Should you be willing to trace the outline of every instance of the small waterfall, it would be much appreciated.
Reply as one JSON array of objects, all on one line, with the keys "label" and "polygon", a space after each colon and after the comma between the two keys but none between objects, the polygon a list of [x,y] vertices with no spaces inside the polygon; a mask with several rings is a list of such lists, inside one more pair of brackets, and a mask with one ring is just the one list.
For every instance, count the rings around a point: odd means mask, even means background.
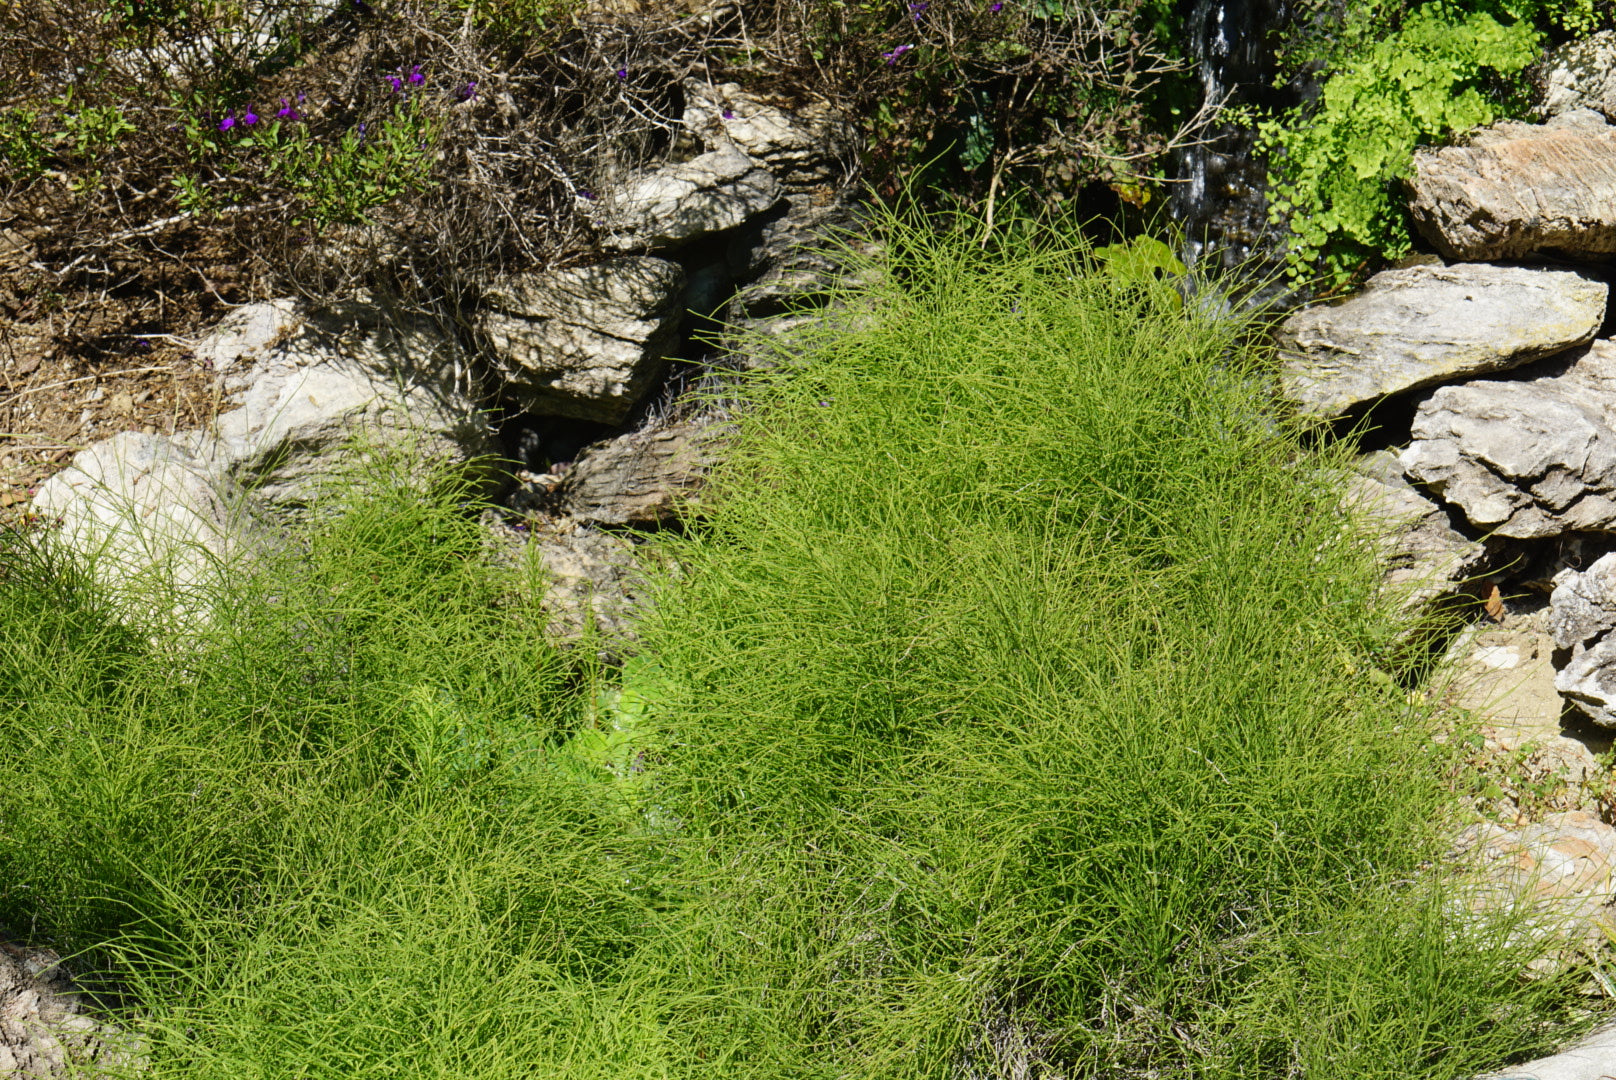
[{"label": "small waterfall", "polygon": [[[1277,271],[1283,259],[1284,231],[1267,222],[1266,171],[1254,152],[1254,132],[1228,124],[1215,124],[1204,133],[1202,143],[1179,150],[1174,159],[1176,179],[1169,201],[1170,212],[1187,234],[1183,261],[1195,271],[1243,268],[1262,276]],[[1192,0],[1185,28],[1196,63],[1205,100],[1284,109],[1300,98],[1297,86],[1275,88],[1274,37],[1291,16],[1285,0]]]}]

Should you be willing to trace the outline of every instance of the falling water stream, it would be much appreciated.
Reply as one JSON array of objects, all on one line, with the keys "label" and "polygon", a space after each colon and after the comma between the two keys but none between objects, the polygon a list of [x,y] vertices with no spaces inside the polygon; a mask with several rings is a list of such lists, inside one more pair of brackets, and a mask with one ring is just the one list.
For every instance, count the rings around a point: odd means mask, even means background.
[{"label": "falling water stream", "polygon": [[[1221,270],[1242,269],[1263,277],[1274,272],[1282,262],[1285,230],[1267,221],[1267,171],[1255,150],[1253,130],[1228,123],[1215,123],[1196,144],[1177,151],[1174,161],[1175,181],[1168,208],[1186,235],[1182,259],[1199,277]],[[1193,0],[1185,27],[1206,100],[1231,106],[1254,105],[1268,111],[1294,105],[1309,88],[1294,83],[1275,88],[1275,37],[1291,18],[1287,0]]]}]

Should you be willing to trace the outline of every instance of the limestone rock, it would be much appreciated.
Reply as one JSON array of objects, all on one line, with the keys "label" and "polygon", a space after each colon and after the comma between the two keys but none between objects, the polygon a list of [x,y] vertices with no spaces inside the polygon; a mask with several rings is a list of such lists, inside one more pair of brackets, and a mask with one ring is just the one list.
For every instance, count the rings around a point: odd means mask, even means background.
[{"label": "limestone rock", "polygon": [[1566,570],[1557,575],[1550,601],[1550,628],[1557,648],[1570,651],[1570,659],[1556,675],[1555,686],[1562,696],[1603,727],[1616,727],[1616,642],[1608,634],[1616,625],[1616,552],[1600,557],[1584,571]]},{"label": "limestone rock", "polygon": [[730,144],[749,157],[765,164],[786,191],[802,191],[838,182],[850,172],[849,165],[856,143],[856,128],[827,101],[818,98],[788,110],[775,105],[731,82],[714,86],[692,78],[684,83],[686,104],[683,125],[712,151]]},{"label": "limestone rock", "polygon": [[540,560],[547,578],[543,607],[549,617],[548,633],[562,641],[576,641],[595,634],[611,648],[633,641],[632,618],[639,601],[641,578],[633,543],[625,538],[603,534],[573,525],[537,533],[530,540],[532,556]]},{"label": "limestone rock", "polygon": [[1603,319],[1608,287],[1573,271],[1490,265],[1426,265],[1376,274],[1360,293],[1340,305],[1311,307],[1287,318],[1277,336],[1283,368],[1283,393],[1307,414],[1331,418],[1391,394],[1515,367],[1591,341]]},{"label": "limestone rock", "polygon": [[675,263],[648,257],[624,257],[589,266],[518,275],[502,282],[487,293],[479,326],[492,351],[492,362],[507,382],[507,388],[529,412],[616,424],[622,422],[663,371],[679,330],[684,274]]},{"label": "limestone rock", "polygon": [[50,478],[39,490],[33,504],[34,512],[58,526],[50,533],[51,541],[90,561],[96,579],[133,623],[180,628],[206,620],[209,604],[228,573],[253,559],[266,535],[255,522],[240,488],[218,478],[199,460],[171,440],[159,435],[123,432],[76,454],[70,467]]},{"label": "limestone rock", "polygon": [[1417,619],[1433,605],[1454,598],[1461,583],[1483,571],[1492,562],[1490,547],[1461,533],[1449,510],[1410,485],[1395,457],[1382,451],[1360,460],[1346,490],[1344,505],[1373,539],[1384,572],[1383,591],[1402,613]]},{"label": "limestone rock", "polygon": [[357,437],[370,447],[393,449],[424,462],[468,462],[494,452],[493,431],[477,402],[455,342],[424,321],[355,302],[321,312],[300,311],[283,319],[268,339],[253,323],[225,338],[214,355],[228,359],[243,343],[263,342],[236,354],[254,353],[259,357],[247,372],[231,375],[227,383],[235,409],[222,413],[207,430],[190,434],[185,445],[212,468],[243,484],[272,507],[305,507],[323,479],[352,470],[344,465]]},{"label": "limestone rock", "polygon": [[1522,916],[1515,934],[1546,944],[1546,951],[1531,967],[1541,973],[1552,973],[1574,965],[1581,956],[1599,952],[1609,944],[1607,934],[1616,932],[1616,912],[1611,903],[1616,887],[1616,829],[1584,810],[1548,814],[1542,821],[1509,828],[1488,822],[1471,826],[1459,836],[1456,848],[1480,874],[1462,893],[1465,904],[1473,914],[1519,912]]},{"label": "limestone rock", "polygon": [[1605,1080],[1616,1073],[1616,1026],[1607,1024],[1561,1052],[1485,1074],[1476,1080]]},{"label": "limestone rock", "polygon": [[1405,182],[1411,195],[1410,211],[1420,232],[1449,260],[1486,260],[1517,258],[1535,252],[1555,253],[1575,258],[1601,258],[1616,252],[1616,131],[1598,113],[1584,109],[1567,112],[1541,125],[1503,121],[1472,136],[1469,145],[1416,151],[1412,176]]},{"label": "limestone rock", "polygon": [[1547,117],[1554,117],[1579,109],[1592,109],[1611,119],[1616,118],[1616,32],[1606,30],[1580,41],[1570,43],[1553,52],[1542,65],[1537,81],[1540,112]]},{"label": "limestone rock", "polygon": [[55,953],[48,949],[28,948],[0,938],[0,1077],[45,1078],[70,1075],[91,1078],[108,1075],[127,1075],[126,1070],[141,1064],[138,1042],[90,1015],[83,997],[63,970]]},{"label": "limestone rock", "polygon": [[790,196],[772,212],[738,233],[728,245],[727,257],[734,279],[750,282],[729,305],[728,321],[735,324],[776,316],[828,301],[835,286],[848,274],[849,255],[872,256],[875,247],[865,236],[859,207],[847,200],[837,200],[822,205],[805,196]]},{"label": "limestone rock", "polygon": [[685,162],[664,166],[607,195],[602,202],[610,231],[603,246],[618,251],[666,248],[737,226],[771,208],[781,196],[783,188],[767,168],[729,144]]},{"label": "limestone rock", "polygon": [[595,524],[647,527],[671,523],[694,500],[711,459],[711,445],[714,435],[712,422],[699,419],[652,425],[585,450],[562,480],[557,491],[560,511],[575,519]]},{"label": "limestone rock", "polygon": [[239,361],[259,358],[273,346],[298,333],[303,324],[298,302],[291,298],[280,298],[274,300],[246,305],[233,311],[201,337],[193,349],[193,357],[215,372],[224,373],[237,366]]},{"label": "limestone rock", "polygon": [[1505,537],[1528,539],[1581,530],[1603,530],[1616,527],[1616,342],[1602,340],[1569,357],[1556,360],[1521,381],[1481,380],[1440,388],[1418,407],[1412,427],[1413,440],[1400,459],[1407,474],[1463,509],[1471,524]]}]

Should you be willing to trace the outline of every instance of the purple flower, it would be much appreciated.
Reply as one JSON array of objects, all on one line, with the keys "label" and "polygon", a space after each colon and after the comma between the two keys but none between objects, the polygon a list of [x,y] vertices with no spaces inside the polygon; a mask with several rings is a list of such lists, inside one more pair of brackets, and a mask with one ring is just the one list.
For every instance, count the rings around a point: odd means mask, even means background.
[{"label": "purple flower", "polygon": [[629,77],[626,68],[618,68],[615,73],[616,77],[620,80],[625,80]]},{"label": "purple flower", "polygon": [[386,81],[390,84],[391,92],[396,93],[401,91],[403,86],[403,80],[398,76],[394,75],[386,77]]},{"label": "purple flower", "polygon": [[914,48],[913,44],[904,44],[896,47],[889,52],[882,53],[881,56],[885,61],[888,66],[893,66],[902,55]]},{"label": "purple flower", "polygon": [[468,81],[460,92],[459,96],[462,101],[474,99],[477,95],[476,88],[478,84],[474,81]]},{"label": "purple flower", "polygon": [[1004,7],[1004,2],[995,2],[990,4],[988,10],[991,13],[999,13]]},{"label": "purple flower", "polygon": [[250,126],[254,125],[259,119],[258,115],[252,112],[250,105],[243,114],[242,121],[245,125]]},{"label": "purple flower", "polygon": [[918,23],[921,19],[923,15],[929,7],[929,2],[918,2],[916,3],[909,3],[908,8],[912,20]]},{"label": "purple flower", "polygon": [[408,78],[408,82],[413,85],[418,85],[424,83],[424,75],[422,75],[420,65],[414,65],[410,70]]},{"label": "purple flower", "polygon": [[366,122],[361,122],[358,126],[357,130],[360,143],[362,144],[365,140],[366,128]]},{"label": "purple flower", "polygon": [[288,103],[288,99],[280,99],[281,108],[276,113],[277,119],[292,120],[298,120],[299,116],[294,106]]},{"label": "purple flower", "polygon": [[586,200],[594,201],[596,198],[595,194],[585,189],[578,189],[576,193],[577,196]]},{"label": "purple flower", "polygon": [[724,120],[733,120],[737,117],[734,111],[726,108],[722,111],[721,115]]},{"label": "purple flower", "polygon": [[223,131],[228,131],[236,124],[232,112],[227,112],[227,116],[218,123],[218,130]]}]

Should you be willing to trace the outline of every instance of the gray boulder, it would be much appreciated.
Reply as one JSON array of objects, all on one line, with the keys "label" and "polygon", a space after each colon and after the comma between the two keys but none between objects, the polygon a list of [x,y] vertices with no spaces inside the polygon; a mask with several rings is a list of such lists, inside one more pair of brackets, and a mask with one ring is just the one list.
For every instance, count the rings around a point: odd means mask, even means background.
[{"label": "gray boulder", "polygon": [[1472,135],[1468,145],[1416,151],[1411,177],[1405,182],[1411,196],[1410,211],[1420,232],[1447,258],[1457,260],[1513,259],[1540,251],[1576,258],[1601,258],[1616,252],[1616,132],[1598,113],[1583,109],[1567,112],[1540,125],[1503,121]]},{"label": "gray boulder", "polygon": [[1505,537],[1529,539],[1582,530],[1605,530],[1616,527],[1616,344],[1602,339],[1570,358],[1553,361],[1531,377],[1517,381],[1483,380],[1438,389],[1418,407],[1412,427],[1413,441],[1400,457],[1407,475],[1436,491],[1446,502],[1459,506],[1473,525]]},{"label": "gray boulder", "polygon": [[856,144],[856,128],[837,110],[821,97],[788,109],[777,106],[731,82],[714,86],[692,78],[683,84],[686,102],[683,125],[712,151],[731,145],[749,157],[765,164],[788,193],[837,184],[848,175]]},{"label": "gray boulder", "polygon": [[1557,575],[1550,601],[1549,626],[1557,649],[1570,651],[1569,661],[1555,676],[1555,689],[1599,725],[1616,728],[1616,642],[1608,634],[1616,625],[1616,553],[1602,556],[1584,571],[1566,570]]},{"label": "gray boulder", "polygon": [[716,435],[712,421],[695,419],[654,424],[587,449],[567,472],[557,488],[559,510],[572,518],[592,524],[649,527],[674,522],[695,500],[712,457]]},{"label": "gray boulder", "polygon": [[211,602],[229,574],[254,560],[267,536],[249,511],[245,494],[174,442],[160,435],[123,433],[89,447],[75,456],[70,466],[41,485],[32,505],[35,513],[59,526],[47,534],[53,543],[88,561],[95,577],[130,622],[147,627],[181,630],[207,620]]},{"label": "gray boulder", "polygon": [[1310,307],[1287,318],[1276,337],[1283,366],[1282,391],[1305,414],[1331,418],[1391,394],[1518,366],[1591,341],[1603,319],[1608,286],[1574,271],[1496,265],[1426,265],[1377,273],[1359,294],[1339,305]]},{"label": "gray boulder", "polygon": [[655,382],[675,344],[682,314],[680,303],[685,274],[675,263],[648,257],[624,257],[589,266],[518,275],[501,282],[487,292],[478,327],[490,348],[492,364],[505,380],[509,391],[527,411],[616,424],[622,422]]},{"label": "gray boulder", "polygon": [[[188,434],[182,441],[206,466],[246,486],[268,505],[289,510],[306,506],[324,480],[337,475],[354,476],[351,454],[356,447],[392,452],[423,464],[466,463],[491,455],[495,449],[491,426],[478,403],[457,344],[429,322],[354,302],[316,313],[280,303],[238,313],[239,322],[226,326],[203,343],[212,362],[229,370],[225,384],[235,408],[220,414],[206,430]],[[238,372],[243,356],[254,361]]]},{"label": "gray boulder", "polygon": [[1543,116],[1552,118],[1578,109],[1591,109],[1610,119],[1616,118],[1616,32],[1606,30],[1580,41],[1570,43],[1553,52],[1541,66],[1537,79],[1538,106]]},{"label": "gray boulder", "polygon": [[63,970],[58,956],[49,949],[31,948],[0,938],[0,1077],[23,1078],[127,1076],[143,1064],[138,1041],[95,1018],[78,988]]},{"label": "gray boulder", "polygon": [[781,185],[767,168],[731,145],[725,145],[688,161],[659,168],[608,194],[602,201],[609,232],[603,246],[618,251],[667,248],[732,228],[768,210],[782,195]]},{"label": "gray boulder", "polygon": [[1343,502],[1362,534],[1370,537],[1383,570],[1382,595],[1417,628],[1423,618],[1458,596],[1461,584],[1488,570],[1496,559],[1494,547],[1466,536],[1451,517],[1451,511],[1409,484],[1395,456],[1382,451],[1360,459],[1349,481]]}]

